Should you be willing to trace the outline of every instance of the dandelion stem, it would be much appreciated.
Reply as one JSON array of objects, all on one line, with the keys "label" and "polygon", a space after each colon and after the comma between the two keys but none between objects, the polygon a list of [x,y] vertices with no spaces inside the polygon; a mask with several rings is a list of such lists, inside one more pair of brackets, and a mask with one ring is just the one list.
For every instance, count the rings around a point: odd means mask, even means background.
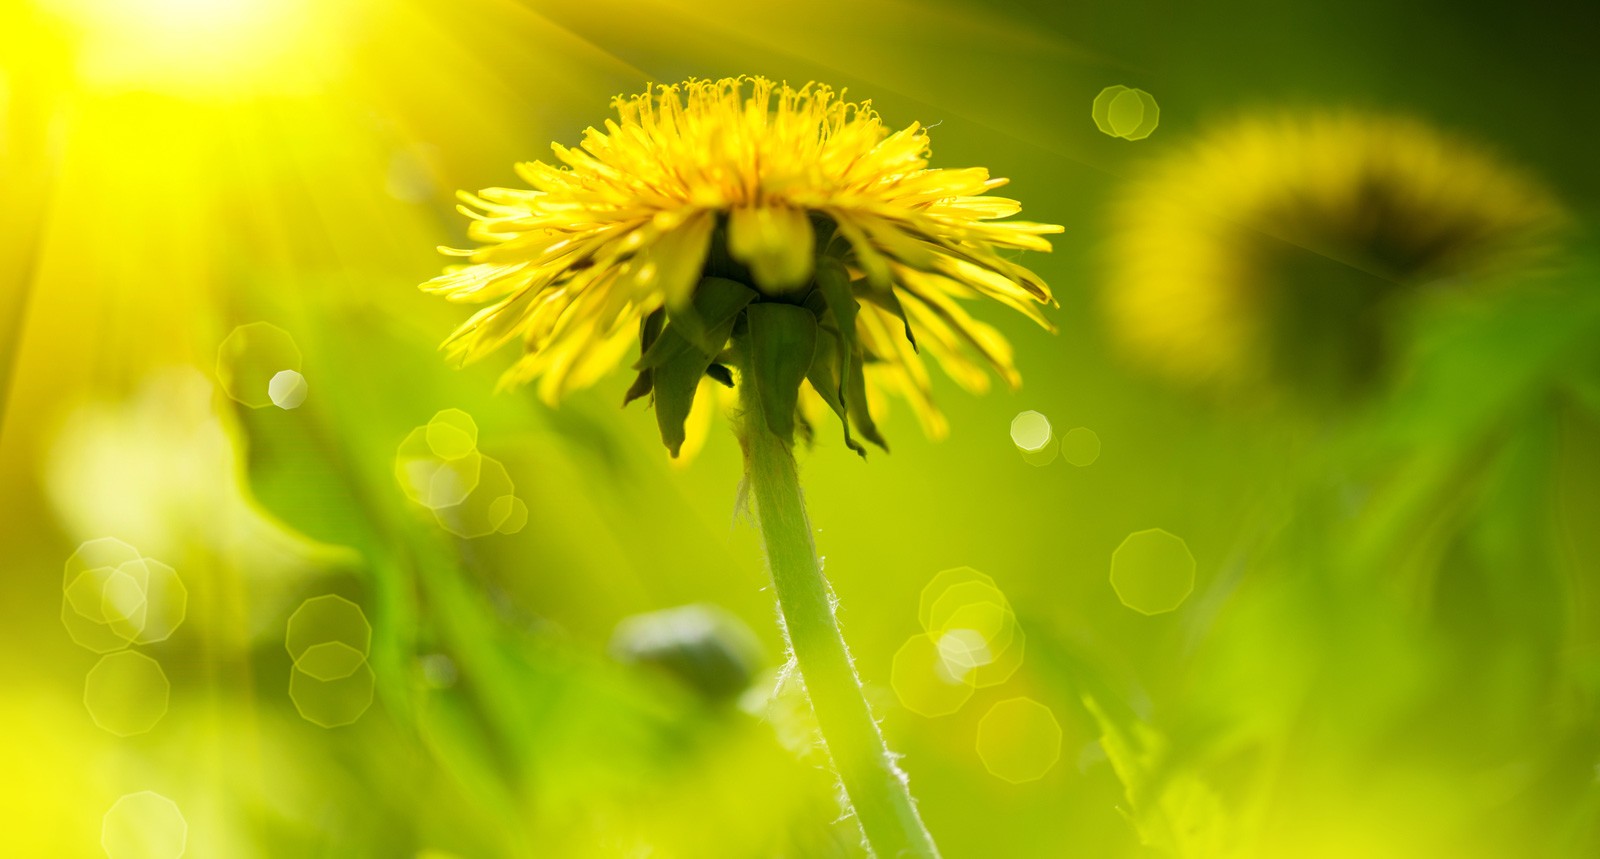
[{"label": "dandelion stem", "polygon": [[856,818],[872,851],[879,857],[938,857],[938,851],[918,814],[904,778],[888,750],[867,703],[834,614],[832,597],[815,549],[790,442],[769,430],[756,396],[754,374],[746,373],[740,384],[743,415],[739,430],[745,455],[748,483],[756,503],[756,512],[787,638],[830,756]]}]

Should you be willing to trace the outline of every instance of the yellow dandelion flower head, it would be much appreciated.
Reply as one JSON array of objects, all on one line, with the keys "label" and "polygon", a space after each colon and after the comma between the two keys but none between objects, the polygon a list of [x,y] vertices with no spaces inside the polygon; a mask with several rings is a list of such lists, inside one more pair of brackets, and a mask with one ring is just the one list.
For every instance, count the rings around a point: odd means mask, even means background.
[{"label": "yellow dandelion flower head", "polygon": [[[976,392],[987,387],[986,365],[1012,385],[1018,381],[1009,344],[995,329],[970,317],[959,302],[989,297],[1049,327],[1038,306],[1053,302],[1045,282],[1007,255],[1014,250],[1048,251],[1057,226],[1004,219],[1020,211],[1019,202],[987,194],[1006,183],[982,168],[930,169],[928,131],[917,123],[892,131],[867,102],[852,102],[825,85],[794,87],[756,77],[685,81],[614,99],[616,117],[586,130],[577,148],[552,144],[556,161],[519,163],[515,170],[529,188],[493,188],[461,196],[476,249],[443,251],[467,260],[422,287],[453,301],[486,305],[457,330],[443,347],[456,361],[471,361],[515,340],[524,353],[501,379],[506,387],[532,381],[548,403],[604,377],[639,340],[641,378],[629,397],[651,393],[661,414],[664,379],[731,382],[721,351],[749,308],[775,302],[811,308],[838,349],[832,364],[808,374],[810,402],[832,405],[843,419],[850,399],[860,404],[849,421],[874,441],[867,404],[888,391],[908,398],[931,436],[944,433],[944,422],[932,404],[923,353],[931,354],[956,382]],[[665,372],[686,341],[707,361],[702,373]],[[668,419],[681,423],[682,403],[673,403]],[[866,380],[851,393],[848,379],[856,374]]]},{"label": "yellow dandelion flower head", "polygon": [[1103,301],[1113,333],[1131,358],[1177,380],[1234,389],[1368,381],[1383,364],[1383,329],[1394,300],[1417,292],[1421,284],[1461,283],[1538,260],[1563,219],[1561,207],[1540,184],[1478,146],[1445,134],[1416,119],[1351,112],[1248,116],[1203,135],[1186,149],[1154,164],[1123,191],[1115,207]]}]

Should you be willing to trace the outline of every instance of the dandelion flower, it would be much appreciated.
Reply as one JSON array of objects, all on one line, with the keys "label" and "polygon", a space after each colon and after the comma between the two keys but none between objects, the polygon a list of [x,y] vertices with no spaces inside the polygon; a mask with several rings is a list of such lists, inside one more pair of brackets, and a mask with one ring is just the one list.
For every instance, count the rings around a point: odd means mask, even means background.
[{"label": "dandelion flower", "polygon": [[811,83],[798,89],[757,77],[689,81],[614,100],[617,117],[586,131],[578,148],[553,144],[555,163],[527,162],[515,169],[530,188],[493,188],[461,196],[476,249],[442,251],[468,260],[422,287],[451,301],[485,305],[445,342],[449,357],[467,363],[517,340],[524,353],[502,377],[504,387],[533,382],[547,403],[601,379],[640,342],[639,378],[628,399],[653,393],[664,440],[675,455],[685,442],[683,425],[703,376],[732,383],[722,350],[751,306],[786,304],[810,309],[820,324],[814,366],[803,368],[809,401],[826,404],[859,435],[882,445],[871,414],[882,390],[908,399],[929,436],[942,436],[947,426],[931,400],[925,351],[959,384],[978,393],[989,384],[985,366],[1013,386],[1019,381],[1006,338],[962,308],[966,299],[991,298],[1048,327],[1039,306],[1054,303],[1044,281],[1009,257],[1012,250],[1048,251],[1057,226],[1011,220],[1020,204],[988,193],[1006,183],[982,168],[930,169],[928,130],[916,123],[892,132],[868,102],[851,102],[828,87]]},{"label": "dandelion flower", "polygon": [[651,396],[663,441],[675,457],[696,448],[719,384],[736,391],[738,409],[732,412],[787,642],[848,805],[870,850],[882,856],[935,858],[939,855],[868,705],[835,617],[834,602],[815,548],[792,448],[822,409],[838,415],[847,445],[864,453],[855,436],[883,445],[873,417],[883,390],[907,397],[931,436],[944,433],[919,348],[931,354],[957,383],[979,392],[989,383],[984,365],[1013,386],[1019,381],[1007,340],[964,310],[963,300],[991,298],[1049,327],[1038,306],[1054,302],[1043,280],[1010,258],[1011,251],[1048,251],[1053,225],[1010,220],[1021,204],[987,194],[1005,183],[980,168],[930,169],[928,131],[916,124],[892,132],[867,102],[850,102],[824,85],[790,88],[758,77],[664,85],[614,102],[618,118],[586,132],[580,148],[553,147],[559,166],[535,161],[517,166],[529,189],[491,189],[463,197],[475,250],[448,251],[469,261],[422,287],[454,301],[486,304],[445,343],[451,356],[467,362],[518,339],[524,352],[502,379],[504,386],[534,381],[548,403],[607,374],[638,340],[637,376],[626,399]]},{"label": "dandelion flower", "polygon": [[1419,292],[1424,284],[1460,283],[1538,259],[1562,219],[1560,207],[1544,188],[1487,152],[1410,119],[1346,113],[1245,118],[1202,137],[1187,149],[1151,167],[1117,201],[1104,303],[1114,335],[1133,359],[1175,380],[1236,389],[1279,385],[1357,388],[1383,366],[1385,327],[1397,300]]}]

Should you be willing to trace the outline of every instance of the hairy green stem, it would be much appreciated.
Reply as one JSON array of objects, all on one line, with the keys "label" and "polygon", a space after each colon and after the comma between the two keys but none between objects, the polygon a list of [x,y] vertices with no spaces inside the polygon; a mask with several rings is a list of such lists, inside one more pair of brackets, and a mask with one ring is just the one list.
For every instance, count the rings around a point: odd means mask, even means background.
[{"label": "hairy green stem", "polygon": [[868,844],[878,857],[938,857],[938,851],[919,816],[903,776],[896,765],[873,718],[835,617],[832,597],[815,550],[790,441],[782,439],[769,430],[753,390],[755,380],[747,373],[740,385],[743,413],[740,429],[749,488],[752,493],[786,635],[833,765]]}]

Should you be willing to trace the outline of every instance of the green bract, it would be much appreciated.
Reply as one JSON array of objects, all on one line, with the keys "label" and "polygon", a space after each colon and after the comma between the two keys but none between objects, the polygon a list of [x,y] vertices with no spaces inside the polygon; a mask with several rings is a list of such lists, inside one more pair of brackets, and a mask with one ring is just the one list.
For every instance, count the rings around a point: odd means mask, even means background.
[{"label": "green bract", "polygon": [[876,286],[863,279],[853,283],[842,261],[825,253],[816,260],[813,279],[801,291],[772,297],[729,277],[705,276],[698,282],[689,304],[681,309],[663,308],[645,317],[640,324],[640,358],[634,366],[639,373],[625,395],[625,403],[650,395],[664,444],[675,458],[686,440],[685,424],[705,376],[731,388],[737,383],[753,384],[759,392],[763,419],[774,434],[792,442],[797,432],[809,441],[814,432],[800,405],[801,387],[807,384],[840,420],[846,445],[864,457],[866,450],[857,437],[888,450],[868,407],[865,366],[881,358],[864,349],[856,325],[862,299],[892,312],[900,321],[908,341],[916,344],[892,286]]}]

